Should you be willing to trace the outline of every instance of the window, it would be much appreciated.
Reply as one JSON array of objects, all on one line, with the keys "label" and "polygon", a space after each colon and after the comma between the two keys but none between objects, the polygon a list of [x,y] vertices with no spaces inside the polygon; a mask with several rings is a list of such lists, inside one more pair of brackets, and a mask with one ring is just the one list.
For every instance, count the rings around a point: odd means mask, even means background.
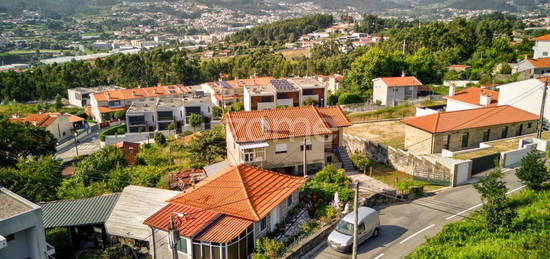
[{"label": "window", "polygon": [[109,107],[114,107],[121,106],[121,102],[119,101],[109,101],[108,103]]},{"label": "window", "polygon": [[517,127],[516,136],[518,136],[522,135],[523,131],[523,124],[520,124],[518,128]]},{"label": "window", "polygon": [[[312,150],[312,144],[310,143],[311,144],[307,144],[306,147],[307,150]],[[303,145],[302,143],[300,146],[300,151],[303,151],[304,150]]]},{"label": "window", "polygon": [[244,154],[245,160],[244,158],[245,162],[250,162],[254,161],[254,153],[252,152],[248,153],[246,153]]},{"label": "window", "polygon": [[527,126],[527,128],[531,128],[532,127],[532,123],[528,123]]},{"label": "window", "polygon": [[442,148],[445,149],[449,150],[449,146],[451,135],[444,135],[442,141]]},{"label": "window", "polygon": [[501,138],[506,138],[508,134],[508,126],[507,126],[505,127],[504,127],[501,134]]},{"label": "window", "polygon": [[543,52],[542,55],[544,57],[548,56],[548,52]]},{"label": "window", "polygon": [[358,226],[358,231],[359,233],[363,233],[365,230],[365,226],[364,222],[362,223]]},{"label": "window", "polygon": [[463,134],[462,137],[462,148],[464,148],[468,146],[469,134],[469,132],[467,132]]},{"label": "window", "polygon": [[273,102],[273,98],[270,96],[263,96],[265,97],[261,97],[261,102]]},{"label": "window", "polygon": [[276,144],[275,151],[276,154],[285,153],[287,152],[287,144]]},{"label": "window", "polygon": [[260,231],[264,231],[267,227],[267,216],[263,218],[260,222]]},{"label": "window", "polygon": [[487,129],[489,130],[483,132],[483,140],[484,142],[489,141],[490,137],[490,129]]},{"label": "window", "polygon": [[303,91],[303,95],[313,95],[314,93],[315,92],[311,89],[304,89]]},{"label": "window", "polygon": [[180,237],[177,242],[177,250],[184,253],[187,253],[187,240],[184,238],[180,236]]},{"label": "window", "polygon": [[292,200],[292,193],[289,197],[288,195],[287,202],[287,207],[293,206],[292,205],[293,201]]}]

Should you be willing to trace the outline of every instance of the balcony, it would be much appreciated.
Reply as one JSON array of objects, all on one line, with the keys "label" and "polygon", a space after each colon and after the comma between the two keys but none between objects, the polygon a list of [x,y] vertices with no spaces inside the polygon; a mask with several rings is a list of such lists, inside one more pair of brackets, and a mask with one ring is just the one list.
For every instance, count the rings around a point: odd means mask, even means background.
[{"label": "balcony", "polygon": [[274,109],[275,107],[274,102],[261,102],[257,103],[257,110]]},{"label": "balcony", "polygon": [[277,106],[283,106],[292,107],[293,105],[293,99],[291,98],[287,98],[283,99],[277,99]]}]

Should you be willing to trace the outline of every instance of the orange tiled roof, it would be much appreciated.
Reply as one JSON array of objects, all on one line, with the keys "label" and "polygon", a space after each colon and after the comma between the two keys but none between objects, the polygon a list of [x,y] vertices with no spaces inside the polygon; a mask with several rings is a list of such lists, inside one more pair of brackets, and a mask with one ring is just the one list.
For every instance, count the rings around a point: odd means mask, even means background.
[{"label": "orange tiled roof", "polygon": [[422,116],[409,118],[402,120],[402,122],[411,126],[433,133],[439,133],[464,129],[476,128],[497,125],[507,124],[527,121],[538,120],[539,118],[537,115],[524,111],[508,105],[504,105],[502,106],[495,106],[464,110],[438,113]]},{"label": "orange tiled roof", "polygon": [[491,96],[491,101],[489,106],[495,106],[498,104],[499,92],[475,87],[470,87],[456,92],[454,96],[446,96],[443,98],[459,101],[465,103],[476,105],[480,105],[480,97],[482,94]]},{"label": "orange tiled roof", "polygon": [[[166,230],[167,232],[171,216],[174,216],[176,225],[181,236],[190,237],[205,228],[212,221],[221,216],[220,214],[210,210],[205,210],[183,205],[170,203],[163,208],[152,215],[143,222],[143,224],[159,229]],[[178,217],[177,213],[181,213],[185,215],[182,219]]]},{"label": "orange tiled roof", "polygon": [[[277,109],[237,112],[233,112],[225,115],[223,120],[229,127],[236,142],[244,142],[263,141],[271,139],[280,139],[293,137],[319,135],[331,133],[331,126],[341,127],[345,127],[351,124],[341,109],[335,106],[324,108],[318,108],[311,106],[302,106]],[[265,128],[262,127],[262,121],[265,121]]]},{"label": "orange tiled roof", "polygon": [[537,37],[531,39],[531,40],[536,41],[550,41],[550,34],[545,34],[547,35],[544,35]]},{"label": "orange tiled roof", "polygon": [[411,86],[421,86],[422,84],[416,77],[412,76],[403,76],[399,77],[383,77],[377,78],[383,81],[388,87]]},{"label": "orange tiled roof", "polygon": [[47,127],[57,119],[60,115],[60,113],[43,113],[39,114],[30,114],[25,117],[21,118],[10,118],[9,121],[12,122],[17,122],[24,123],[26,122],[34,125],[38,127]]},{"label": "orange tiled roof", "polygon": [[529,61],[534,67],[539,68],[545,68],[550,67],[550,58],[541,58],[539,59],[528,59],[528,63]]},{"label": "orange tiled roof", "polygon": [[98,109],[100,113],[105,113],[119,111],[124,111],[128,109],[130,107],[128,106],[119,107],[115,108],[112,108],[104,106],[98,106]]},{"label": "orange tiled roof", "polygon": [[68,116],[68,120],[72,123],[82,121],[85,119],[78,116],[67,113],[64,113],[65,116]]},{"label": "orange tiled roof", "polygon": [[188,91],[188,88],[182,85],[168,85],[166,86],[158,86],[143,88],[121,89],[107,91],[100,93],[93,93],[90,95],[94,97],[98,101],[121,100],[126,100],[142,98],[182,94]]},{"label": "orange tiled roof", "polygon": [[195,239],[200,240],[206,242],[225,243],[231,241],[249,227],[253,222],[249,220],[238,218],[226,215],[223,215],[210,225],[208,227],[195,237]]},{"label": "orange tiled roof", "polygon": [[472,66],[466,65],[454,64],[456,65],[451,65],[447,67],[449,68],[469,68]]},{"label": "orange tiled roof", "polygon": [[186,190],[167,201],[169,202],[209,210],[240,218],[254,221],[258,221],[265,217],[270,211],[283,201],[303,184],[307,181],[305,178],[286,175],[258,168],[243,164],[236,166],[229,166],[223,169],[215,175],[207,178],[198,183],[195,188]]}]

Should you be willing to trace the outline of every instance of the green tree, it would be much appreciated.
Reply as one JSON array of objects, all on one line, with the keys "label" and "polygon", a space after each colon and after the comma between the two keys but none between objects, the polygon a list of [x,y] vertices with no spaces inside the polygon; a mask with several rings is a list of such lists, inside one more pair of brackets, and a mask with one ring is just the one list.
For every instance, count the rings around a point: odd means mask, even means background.
[{"label": "green tree", "polygon": [[222,158],[225,157],[226,151],[225,135],[224,134],[223,127],[217,127],[208,131],[200,132],[203,133],[191,139],[191,140],[186,147],[187,152],[190,154],[191,161],[193,162],[194,166],[199,167],[213,163]]},{"label": "green tree", "polygon": [[176,128],[176,124],[175,121],[173,121],[167,126],[168,132],[169,130],[169,135],[171,135],[171,131],[175,129]]},{"label": "green tree", "polygon": [[189,122],[190,124],[194,129],[194,131],[196,131],[196,127],[200,126],[203,122],[203,118],[202,115],[196,113],[192,113],[189,118]]},{"label": "green tree", "polygon": [[69,200],[85,198],[98,196],[104,194],[108,192],[105,182],[93,182],[86,186],[82,180],[76,177],[71,177],[73,178],[66,179],[62,181],[61,185],[58,189],[56,194],[58,199]]},{"label": "green tree", "polygon": [[356,169],[357,169],[362,172],[366,173],[367,170],[370,165],[370,160],[368,157],[357,154],[353,154],[351,158],[352,162]]},{"label": "green tree", "polygon": [[60,110],[63,106],[62,100],[62,96],[59,94],[58,93],[55,97],[55,106],[56,110]]},{"label": "green tree", "polygon": [[234,111],[243,111],[244,109],[244,104],[241,102],[237,102],[235,103],[231,106],[231,110]]},{"label": "green tree", "polygon": [[540,190],[545,182],[550,179],[550,174],[545,166],[546,160],[541,158],[539,152],[535,149],[534,149],[521,159],[521,167],[517,168],[515,173],[518,178],[528,187],[535,190]]},{"label": "green tree", "polygon": [[506,193],[507,189],[505,183],[502,179],[503,175],[500,169],[496,168],[489,172],[487,176],[482,178],[479,183],[475,184],[474,186],[481,195],[481,199],[483,203],[482,211],[486,222],[487,231],[494,232],[502,228],[506,229],[510,227],[513,219],[515,217],[515,213],[508,205]]},{"label": "green tree", "polygon": [[326,200],[333,200],[335,192],[338,192],[341,201],[344,202],[350,201],[353,197],[353,190],[347,186],[351,183],[351,179],[346,176],[344,169],[337,169],[332,165],[330,164],[325,166],[322,170],[316,173],[306,184],[304,190],[307,193],[314,193],[320,198]]},{"label": "green tree", "polygon": [[82,180],[83,184],[87,186],[91,182],[100,180],[107,179],[110,171],[118,167],[122,167],[127,166],[127,162],[121,150],[118,149],[113,146],[108,146],[93,154],[87,157],[81,161],[74,165],[74,177]]},{"label": "green tree", "polygon": [[56,192],[62,181],[61,168],[61,163],[57,161],[51,156],[38,157],[40,158],[20,159],[15,168],[0,168],[0,186],[3,186],[34,202],[47,201],[56,200]]},{"label": "green tree", "polygon": [[360,103],[364,102],[364,98],[361,95],[353,93],[346,92],[342,94],[341,94],[338,99],[338,104],[347,104]]},{"label": "green tree", "polygon": [[154,140],[157,144],[162,146],[166,144],[167,141],[165,136],[161,133],[159,132],[155,132],[154,136]]}]

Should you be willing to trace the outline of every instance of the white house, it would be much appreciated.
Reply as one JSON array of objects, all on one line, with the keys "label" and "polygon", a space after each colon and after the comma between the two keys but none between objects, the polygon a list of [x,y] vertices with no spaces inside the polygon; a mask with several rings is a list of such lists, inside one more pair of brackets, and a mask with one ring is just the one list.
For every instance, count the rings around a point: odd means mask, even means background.
[{"label": "white house", "polygon": [[37,259],[48,258],[56,252],[53,247],[46,243],[45,235],[42,217],[42,208],[39,206],[12,192],[5,188],[0,187],[0,258],[15,258],[13,259],[26,258]]},{"label": "white house", "polygon": [[447,101],[446,112],[454,111],[472,109],[485,107],[490,106],[496,106],[498,102],[499,96],[499,92],[490,90],[473,87],[467,88],[460,91],[455,92],[455,86],[449,86],[449,95],[444,97]]},{"label": "white house", "polygon": [[411,100],[416,99],[418,94],[419,88],[423,85],[416,77],[412,76],[407,76],[403,75],[400,77],[382,77],[373,79],[373,101],[380,101],[382,105],[386,105],[393,106],[398,105],[400,101]]},{"label": "white house", "polygon": [[[499,94],[498,105],[509,105],[534,114],[540,114],[543,91],[546,78],[540,78],[536,79],[529,79],[498,86]],[[550,96],[550,91],[546,100],[544,116],[546,120],[550,120]]]},{"label": "white house", "polygon": [[535,45],[533,48],[534,51],[533,58],[537,59],[540,58],[546,58],[550,57],[550,34],[546,34],[546,35],[541,36],[531,39],[531,40],[535,41]]},{"label": "white house", "polygon": [[525,59],[516,64],[512,68],[512,72],[514,73],[518,72],[523,74],[528,77],[538,77],[548,75],[550,75],[550,57],[546,57],[548,58]]},{"label": "white house", "polygon": [[30,114],[25,117],[21,117],[21,118],[16,115],[9,119],[10,122],[19,123],[29,123],[37,127],[43,127],[53,135],[59,140],[66,139],[73,136],[72,129],[73,131],[73,122],[71,122],[71,115],[67,115],[58,113],[39,113],[37,114]]}]

